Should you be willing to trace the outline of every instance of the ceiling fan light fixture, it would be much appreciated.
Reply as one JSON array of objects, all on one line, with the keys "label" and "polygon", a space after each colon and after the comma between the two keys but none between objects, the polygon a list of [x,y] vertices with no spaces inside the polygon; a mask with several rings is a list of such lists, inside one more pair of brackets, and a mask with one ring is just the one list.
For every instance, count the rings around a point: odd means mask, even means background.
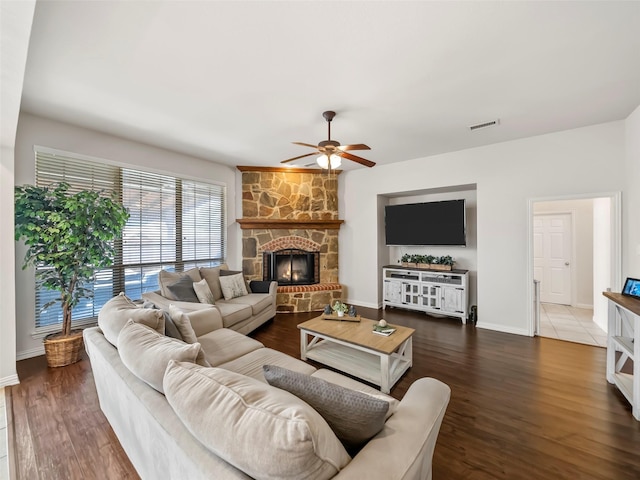
[{"label": "ceiling fan light fixture", "polygon": [[327,139],[320,142],[316,145],[302,142],[291,142],[297,145],[313,148],[315,152],[297,156],[281,161],[284,164],[303,158],[314,156],[320,153],[321,155],[316,158],[316,163],[323,169],[336,169],[341,166],[342,158],[358,163],[367,167],[374,167],[376,163],[348,152],[350,151],[365,150],[370,150],[370,147],[362,143],[358,144],[341,145],[339,141],[331,140],[331,122],[336,114],[332,111],[327,111],[322,114],[327,123]]},{"label": "ceiling fan light fixture", "polygon": [[327,169],[329,165],[329,160],[327,156],[323,154],[316,158],[318,159],[316,160],[319,166],[324,169]]},{"label": "ceiling fan light fixture", "polygon": [[341,166],[341,159],[339,155],[333,154],[330,155],[324,154],[316,158],[317,163],[320,167],[324,169],[328,169],[330,164],[330,169],[335,169]]}]

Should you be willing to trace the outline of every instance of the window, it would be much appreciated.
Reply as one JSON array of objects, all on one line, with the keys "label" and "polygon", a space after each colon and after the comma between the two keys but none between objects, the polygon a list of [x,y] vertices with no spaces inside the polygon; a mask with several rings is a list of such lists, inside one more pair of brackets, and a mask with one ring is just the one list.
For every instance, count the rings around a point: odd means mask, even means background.
[{"label": "window", "polygon": [[[70,183],[72,192],[87,189],[103,190],[107,194],[115,193],[131,215],[120,238],[115,240],[116,258],[110,268],[97,271],[93,285],[94,297],[82,300],[73,310],[73,320],[75,325],[94,321],[101,307],[112,297],[123,290],[129,298],[138,299],[145,292],[158,289],[158,273],[161,269],[183,271],[196,266],[210,266],[223,263],[226,255],[225,240],[225,216],[226,190],[224,186],[103,163],[56,153],[42,149],[36,149],[36,185],[44,186],[63,181]],[[58,292],[36,288],[36,329],[44,331],[62,322],[62,312],[59,302],[43,311],[41,307],[59,296]]]}]

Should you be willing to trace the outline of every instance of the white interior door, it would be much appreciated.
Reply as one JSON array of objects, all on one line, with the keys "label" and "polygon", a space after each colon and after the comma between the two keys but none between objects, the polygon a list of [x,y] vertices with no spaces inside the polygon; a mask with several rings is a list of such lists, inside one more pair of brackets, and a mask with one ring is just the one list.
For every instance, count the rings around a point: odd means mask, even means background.
[{"label": "white interior door", "polygon": [[572,245],[571,232],[571,214],[556,214],[548,215],[534,215],[533,238],[534,262],[534,279],[540,281],[540,301],[546,303],[553,303],[571,305],[571,271]]}]

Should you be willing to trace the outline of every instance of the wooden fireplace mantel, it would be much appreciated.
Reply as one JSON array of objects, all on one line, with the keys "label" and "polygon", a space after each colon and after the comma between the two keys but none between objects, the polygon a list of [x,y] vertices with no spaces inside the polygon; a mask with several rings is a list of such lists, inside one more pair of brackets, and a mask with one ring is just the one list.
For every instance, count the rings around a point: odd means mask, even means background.
[{"label": "wooden fireplace mantel", "polygon": [[339,229],[344,220],[339,219],[335,220],[308,220],[286,219],[241,218],[236,220],[240,225],[242,230],[249,229]]}]

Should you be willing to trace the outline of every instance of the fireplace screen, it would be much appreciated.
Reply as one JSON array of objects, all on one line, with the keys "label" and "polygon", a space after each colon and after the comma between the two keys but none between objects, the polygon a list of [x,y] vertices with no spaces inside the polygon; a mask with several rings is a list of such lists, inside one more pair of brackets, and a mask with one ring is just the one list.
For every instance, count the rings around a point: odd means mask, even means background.
[{"label": "fireplace screen", "polygon": [[279,285],[309,285],[319,283],[319,252],[308,252],[303,250],[293,249],[287,249],[274,252],[264,252],[263,257],[263,279],[267,281],[277,281]]}]

